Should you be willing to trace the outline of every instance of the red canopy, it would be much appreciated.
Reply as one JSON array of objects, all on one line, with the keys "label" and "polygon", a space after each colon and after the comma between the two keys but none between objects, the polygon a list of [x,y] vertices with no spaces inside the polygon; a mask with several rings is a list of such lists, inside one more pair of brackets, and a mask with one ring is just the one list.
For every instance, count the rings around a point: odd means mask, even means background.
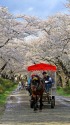
[{"label": "red canopy", "polygon": [[56,71],[57,69],[57,67],[53,65],[49,64],[41,63],[37,64],[36,64],[29,66],[28,66],[27,70],[29,71],[42,70],[47,70]]}]

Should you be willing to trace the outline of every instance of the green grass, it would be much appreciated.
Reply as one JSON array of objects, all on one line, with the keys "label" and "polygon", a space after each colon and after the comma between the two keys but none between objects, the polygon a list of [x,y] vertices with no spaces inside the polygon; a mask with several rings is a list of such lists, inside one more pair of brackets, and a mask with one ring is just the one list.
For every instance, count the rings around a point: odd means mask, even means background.
[{"label": "green grass", "polygon": [[17,84],[9,80],[0,78],[0,106],[3,105],[5,105],[6,101],[7,98],[10,94],[17,86]]},{"label": "green grass", "polygon": [[70,87],[62,88],[63,87],[58,87],[57,90],[57,92],[59,95],[66,96],[70,97]]},{"label": "green grass", "polygon": [[18,86],[16,85],[14,85],[14,86],[6,90],[4,93],[0,94],[0,105],[4,105],[6,102],[7,97],[8,97],[13,90]]}]

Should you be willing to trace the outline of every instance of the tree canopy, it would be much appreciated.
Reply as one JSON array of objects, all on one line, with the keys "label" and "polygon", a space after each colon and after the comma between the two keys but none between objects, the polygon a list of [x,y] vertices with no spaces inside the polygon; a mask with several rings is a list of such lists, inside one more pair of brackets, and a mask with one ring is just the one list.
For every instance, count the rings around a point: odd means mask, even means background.
[{"label": "tree canopy", "polygon": [[[69,78],[70,70],[70,15],[68,14],[63,14],[59,13],[46,19],[40,19],[36,17],[33,17],[25,15],[20,15],[14,16],[8,12],[8,9],[4,7],[0,7],[0,73],[5,72],[7,73],[11,71],[14,73],[22,71],[25,71],[27,66],[34,63],[34,62],[36,63],[43,62],[57,65],[58,71],[58,76],[61,76],[61,74],[65,77],[62,79],[66,80]],[[19,19],[17,18],[21,18],[23,19],[21,22],[17,20]],[[70,2],[65,6],[70,7]]]}]

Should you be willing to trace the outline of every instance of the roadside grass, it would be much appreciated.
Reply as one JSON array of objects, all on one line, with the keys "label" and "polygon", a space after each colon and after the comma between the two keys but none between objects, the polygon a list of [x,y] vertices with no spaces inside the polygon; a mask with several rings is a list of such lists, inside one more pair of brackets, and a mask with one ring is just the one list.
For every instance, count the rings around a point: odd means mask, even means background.
[{"label": "roadside grass", "polygon": [[66,88],[58,87],[57,88],[57,93],[60,95],[70,97],[70,87],[64,87]]},{"label": "roadside grass", "polygon": [[0,78],[0,106],[3,105],[5,105],[6,101],[6,100],[9,95],[17,86],[17,84],[10,80],[6,79]]},{"label": "roadside grass", "polygon": [[14,85],[14,86],[10,88],[6,88],[5,92],[1,94],[0,95],[0,105],[3,105],[1,106],[5,105],[7,97],[9,96],[12,91],[16,89],[17,85]]},{"label": "roadside grass", "polygon": [[0,78],[0,116],[1,116],[5,109],[6,101],[7,103],[7,98],[11,93],[13,91],[17,88],[17,83],[12,82],[11,80]]}]

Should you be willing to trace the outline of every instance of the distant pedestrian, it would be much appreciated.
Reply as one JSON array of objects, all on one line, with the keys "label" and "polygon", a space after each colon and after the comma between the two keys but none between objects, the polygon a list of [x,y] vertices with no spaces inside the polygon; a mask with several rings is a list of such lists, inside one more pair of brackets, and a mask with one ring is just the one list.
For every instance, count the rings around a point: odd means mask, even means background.
[{"label": "distant pedestrian", "polygon": [[18,88],[18,90],[21,90],[22,88],[21,81],[19,81]]}]

